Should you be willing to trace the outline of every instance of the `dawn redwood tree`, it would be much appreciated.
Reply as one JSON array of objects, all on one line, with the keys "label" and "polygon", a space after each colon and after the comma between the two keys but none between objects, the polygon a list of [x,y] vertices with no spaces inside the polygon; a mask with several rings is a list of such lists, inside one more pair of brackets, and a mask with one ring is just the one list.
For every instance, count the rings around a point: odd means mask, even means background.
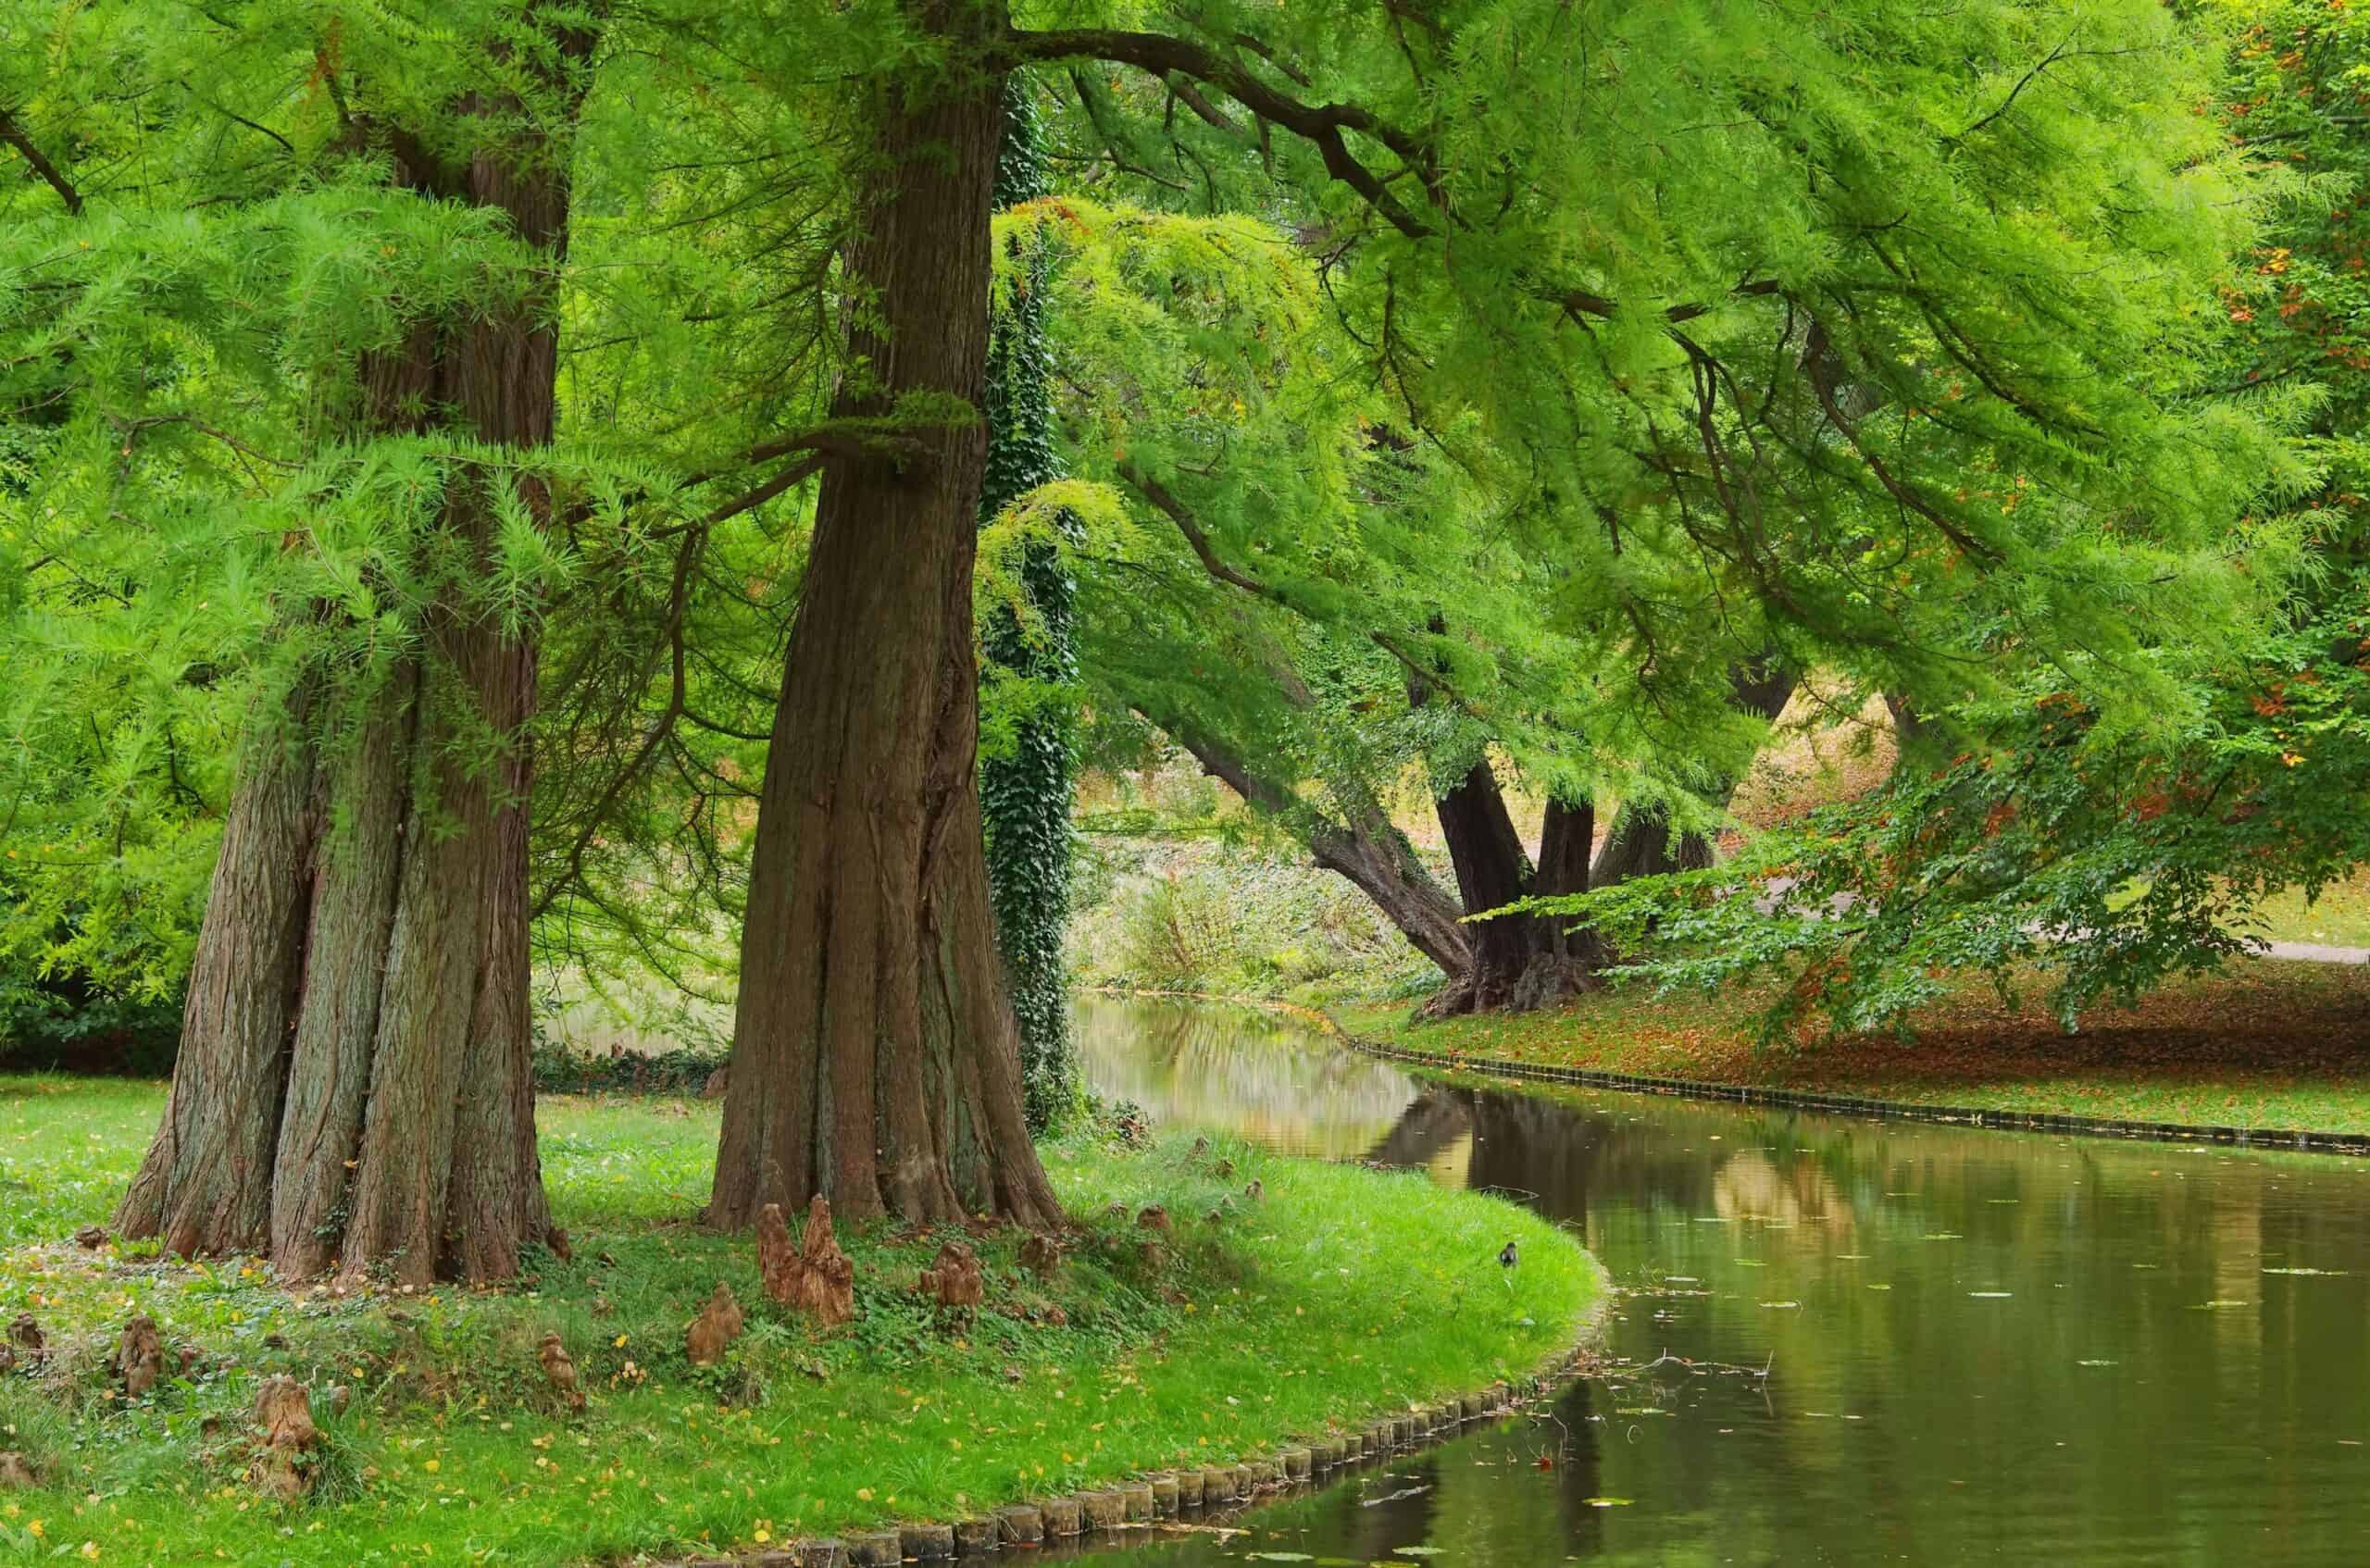
[{"label": "dawn redwood tree", "polygon": [[[377,109],[373,69],[451,66],[318,47],[312,68],[337,112],[347,152],[382,157],[396,189],[474,214],[511,268],[489,296],[410,318],[395,337],[361,352],[349,414],[356,442],[437,443],[447,454],[411,537],[418,622],[370,678],[356,683],[328,655],[304,667],[278,707],[267,697],[253,709],[189,983],[181,1055],[162,1124],[116,1216],[119,1229],[183,1253],[258,1251],[286,1276],[382,1266],[404,1280],[505,1278],[548,1227],[533,1129],[528,1019],[527,728],[536,695],[533,629],[494,611],[477,590],[499,570],[503,531],[547,522],[549,490],[518,461],[553,440],[557,351],[554,290],[567,246],[570,126],[586,84],[594,36],[584,12],[528,6],[470,39],[484,56],[449,77],[436,122],[420,122],[422,99]],[[424,50],[427,38],[381,46]]]},{"label": "dawn redwood tree", "polygon": [[[2206,408],[2286,408],[2294,422],[2281,483],[2223,520],[2225,546],[2280,591],[2272,611],[2241,640],[2153,639],[2138,660],[2074,659],[1996,697],[1940,711],[1950,744],[1906,746],[1887,787],[1765,837],[1740,862],[1681,882],[1664,900],[1613,899],[1591,915],[1661,940],[1639,945],[1640,960],[1669,979],[1718,984],[1744,976],[1772,976],[1769,1033],[1900,1028],[1970,972],[2016,989],[2049,976],[2051,1005],[2065,1025],[2247,952],[2264,932],[2259,904],[2286,890],[2314,899],[2370,861],[2370,221],[2357,194],[2370,165],[2360,84],[2370,68],[2370,16],[2301,0],[2279,0],[2239,11],[2224,74],[2197,111],[2251,159],[2351,193],[2326,201],[2309,195],[2279,207],[2252,249],[2198,303],[2227,328],[2214,355],[2152,367]],[[2116,723],[2088,677],[2137,667],[2176,686],[2156,725]],[[1790,918],[1802,906],[1824,910],[1816,922]]]},{"label": "dawn redwood tree", "polygon": [[982,421],[994,193],[1004,74],[990,59],[1001,8],[939,0],[906,11],[932,62],[865,83],[872,156],[863,173],[843,269],[854,309],[847,375],[830,410],[835,420],[905,417],[916,439],[904,457],[837,452],[826,462],[760,800],[743,937],[732,1060],[708,1224],[731,1230],[750,1226],[767,1202],[796,1210],[822,1192],[841,1214],[955,1224],[978,1214],[1036,1226],[1058,1222],[1059,1209],[1029,1137],[1015,1019],[994,943],[978,786],[978,694],[972,593],[987,430]]}]

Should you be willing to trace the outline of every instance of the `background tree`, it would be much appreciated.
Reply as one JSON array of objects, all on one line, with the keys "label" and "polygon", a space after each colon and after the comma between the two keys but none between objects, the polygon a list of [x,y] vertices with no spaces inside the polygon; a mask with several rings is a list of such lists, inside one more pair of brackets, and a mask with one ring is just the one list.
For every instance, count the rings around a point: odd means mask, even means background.
[{"label": "background tree", "polygon": [[[2159,368],[2169,391],[2201,411],[2244,409],[2299,423],[2277,485],[2224,523],[2224,550],[2275,585],[2281,596],[2259,629],[2240,643],[2153,640],[2127,658],[2081,655],[1992,700],[1942,713],[1959,752],[1900,769],[1888,788],[1764,842],[1747,861],[1655,898],[1640,895],[1592,905],[1598,919],[1659,931],[1645,967],[1665,977],[1713,983],[1766,969],[1789,977],[1766,1020],[1771,1028],[1898,1027],[1960,974],[1984,973],[2006,990],[2031,975],[2048,975],[2056,1011],[2069,1027],[2101,1002],[2128,1002],[2174,976],[2213,968],[2254,945],[2257,904],[2289,887],[2314,895],[2370,858],[2362,803],[2370,770],[2369,584],[2365,584],[2363,418],[2370,399],[2370,285],[2361,212],[2370,23],[2341,9],[2276,4],[2242,7],[2225,77],[2202,114],[2288,193],[2256,243],[2196,304],[2228,329],[2204,357]],[[2133,674],[2179,693],[2170,723],[2139,728],[2120,721],[2097,693]]]}]

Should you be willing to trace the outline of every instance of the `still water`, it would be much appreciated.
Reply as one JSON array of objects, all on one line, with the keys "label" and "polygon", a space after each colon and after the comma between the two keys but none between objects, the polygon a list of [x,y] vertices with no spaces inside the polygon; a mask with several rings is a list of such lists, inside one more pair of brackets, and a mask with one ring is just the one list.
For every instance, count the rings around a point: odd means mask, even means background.
[{"label": "still water", "polygon": [[1502,1192],[1573,1228],[1616,1281],[1608,1376],[1573,1385],[1540,1418],[1508,1423],[1245,1516],[1246,1535],[1171,1539],[1129,1560],[1183,1565],[1249,1561],[1418,1564],[1886,1562],[2370,1563],[2370,1162],[1881,1123],[1621,1094],[1433,1086],[1254,1011],[1086,999],[1079,1011],[1089,1076],[1100,1093],[1141,1103],[1161,1126],[1220,1128],[1285,1151],[1423,1167],[1438,1182]]}]

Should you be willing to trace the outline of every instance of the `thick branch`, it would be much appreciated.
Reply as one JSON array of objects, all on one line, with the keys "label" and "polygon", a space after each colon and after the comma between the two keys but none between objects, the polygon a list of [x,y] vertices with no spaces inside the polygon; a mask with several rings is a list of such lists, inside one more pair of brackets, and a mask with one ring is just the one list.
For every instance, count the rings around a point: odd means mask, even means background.
[{"label": "thick branch", "polygon": [[74,185],[31,140],[10,111],[0,111],[0,139],[15,148],[28,162],[35,171],[58,195],[70,215],[79,217],[83,209],[83,199]]},{"label": "thick branch", "polygon": [[1013,64],[1084,57],[1135,67],[1164,79],[1180,76],[1218,88],[1258,117],[1291,131],[1316,148],[1329,175],[1350,186],[1402,233],[1417,240],[1437,233],[1436,228],[1400,201],[1350,147],[1343,132],[1353,131],[1380,142],[1433,187],[1433,161],[1425,142],[1360,106],[1342,104],[1312,105],[1295,99],[1257,78],[1240,62],[1192,41],[1164,34],[1112,30],[1080,29],[1012,33],[1006,40],[1007,57]]},{"label": "thick branch", "polygon": [[1247,760],[1204,729],[1173,715],[1155,715],[1139,706],[1138,711],[1191,753],[1206,774],[1225,784],[1255,811],[1299,829],[1317,865],[1356,885],[1409,941],[1454,982],[1466,977],[1472,964],[1472,951],[1456,901],[1434,880],[1405,839],[1378,810],[1355,814],[1344,823],[1316,810],[1286,786],[1256,771]]},{"label": "thick branch", "polygon": [[1288,609],[1292,608],[1288,599],[1278,590],[1233,567],[1219,557],[1189,507],[1159,480],[1131,460],[1120,463],[1116,472],[1171,520],[1209,575],[1216,580],[1233,586]]}]

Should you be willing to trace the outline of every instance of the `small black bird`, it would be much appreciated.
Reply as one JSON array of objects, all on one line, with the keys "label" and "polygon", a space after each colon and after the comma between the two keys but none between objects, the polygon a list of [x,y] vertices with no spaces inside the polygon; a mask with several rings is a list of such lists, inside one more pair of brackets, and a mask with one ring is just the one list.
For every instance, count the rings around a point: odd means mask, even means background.
[{"label": "small black bird", "polygon": [[1509,1239],[1498,1254],[1497,1260],[1505,1272],[1504,1276],[1508,1288],[1512,1289],[1512,1276],[1519,1262],[1517,1247],[1515,1240]]}]

